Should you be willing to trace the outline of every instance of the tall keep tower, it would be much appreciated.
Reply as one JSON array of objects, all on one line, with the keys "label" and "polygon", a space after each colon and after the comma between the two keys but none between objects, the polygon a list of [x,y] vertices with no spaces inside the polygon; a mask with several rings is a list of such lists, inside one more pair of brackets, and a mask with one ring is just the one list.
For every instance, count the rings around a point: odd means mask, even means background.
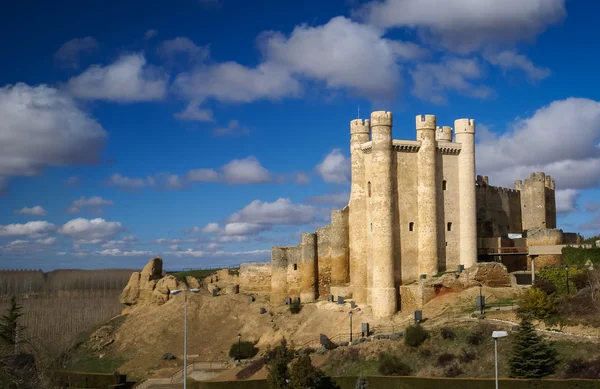
[{"label": "tall keep tower", "polygon": [[461,144],[460,154],[458,156],[458,183],[460,196],[459,199],[459,213],[460,219],[459,234],[460,246],[459,253],[460,262],[465,268],[469,268],[477,263],[477,231],[476,198],[475,185],[476,179],[475,172],[476,168],[475,163],[475,119],[459,119],[454,122],[456,142]]}]

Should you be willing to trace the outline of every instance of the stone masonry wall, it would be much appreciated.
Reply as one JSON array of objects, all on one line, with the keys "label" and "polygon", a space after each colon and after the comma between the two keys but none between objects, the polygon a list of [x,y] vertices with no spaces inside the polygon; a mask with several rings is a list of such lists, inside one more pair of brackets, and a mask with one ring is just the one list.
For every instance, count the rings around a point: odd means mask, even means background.
[{"label": "stone masonry wall", "polygon": [[240,264],[239,277],[239,283],[241,291],[249,293],[269,293],[271,290],[271,264],[266,262],[250,262]]},{"label": "stone masonry wall", "polygon": [[476,196],[477,208],[477,233],[479,238],[489,238],[499,236],[505,236],[509,233],[518,233],[522,232],[522,215],[521,196],[520,191],[501,187],[489,186],[487,176],[477,176]]}]

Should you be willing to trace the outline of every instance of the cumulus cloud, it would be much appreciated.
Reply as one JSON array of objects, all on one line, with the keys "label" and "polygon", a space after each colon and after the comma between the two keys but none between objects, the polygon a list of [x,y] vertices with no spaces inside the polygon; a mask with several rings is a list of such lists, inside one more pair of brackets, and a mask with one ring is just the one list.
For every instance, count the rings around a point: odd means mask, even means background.
[{"label": "cumulus cloud", "polygon": [[208,47],[202,47],[197,45],[187,37],[177,37],[171,40],[165,40],[160,43],[157,49],[157,53],[162,57],[171,61],[175,59],[178,54],[185,54],[188,59],[188,63],[200,62],[208,58],[209,54],[209,50]]},{"label": "cumulus cloud", "polygon": [[72,98],[53,88],[43,85],[32,87],[22,83],[0,87],[0,150],[0,176],[37,175],[47,166],[63,166],[96,163],[106,141],[107,134],[100,124],[78,108]]},{"label": "cumulus cloud", "polygon": [[168,76],[160,69],[147,64],[143,54],[129,54],[121,56],[116,62],[106,66],[93,65],[81,74],[70,79],[65,87],[71,94],[79,98],[112,101],[122,103],[146,101],[162,100],[166,93],[168,80]]},{"label": "cumulus cloud", "polygon": [[186,179],[189,181],[210,182],[215,182],[218,178],[218,173],[213,169],[194,169],[189,171],[186,175]]},{"label": "cumulus cloud", "polygon": [[477,98],[488,98],[494,93],[489,87],[473,84],[473,81],[480,80],[483,76],[480,64],[476,59],[456,58],[445,58],[439,63],[422,63],[418,64],[410,72],[412,78],[413,84],[412,94],[418,98],[424,100],[429,101],[435,104],[447,104],[447,96],[448,92],[456,92],[462,95]]},{"label": "cumulus cloud", "polygon": [[108,185],[118,187],[124,189],[136,189],[144,187],[150,184],[149,177],[143,178],[132,178],[124,176],[119,173],[115,173],[110,177],[108,181]]},{"label": "cumulus cloud", "polygon": [[71,237],[85,243],[99,243],[99,241],[104,241],[116,235],[124,230],[120,222],[109,222],[99,218],[92,219],[76,218],[65,223],[58,231],[60,233]]},{"label": "cumulus cloud", "polygon": [[556,211],[559,213],[570,213],[576,211],[577,207],[576,202],[579,196],[579,191],[572,189],[565,189],[561,190],[556,190]]},{"label": "cumulus cloud", "polygon": [[174,117],[179,120],[197,121],[206,122],[214,122],[214,118],[212,110],[199,107],[199,102],[192,100],[186,107],[182,112],[175,113]]},{"label": "cumulus cloud", "polygon": [[33,221],[22,224],[16,224],[0,225],[0,237],[28,236],[33,238],[40,237],[45,234],[47,234],[55,231],[57,227],[53,224],[45,221]]},{"label": "cumulus cloud", "polygon": [[216,136],[241,136],[250,134],[250,130],[247,127],[241,126],[238,120],[230,120],[226,127],[221,127],[214,129],[213,134]]},{"label": "cumulus cloud", "polygon": [[569,98],[564,100],[555,101],[539,109],[530,117],[516,119],[504,134],[480,141],[477,146],[477,171],[489,176],[494,185],[512,186],[513,180],[528,178],[531,172],[542,171],[552,176],[556,181],[557,189],[585,189],[600,186],[600,149],[594,146],[600,141],[600,102],[581,98]]},{"label": "cumulus cloud", "polygon": [[511,50],[505,50],[500,52],[492,52],[484,54],[485,59],[492,64],[497,66],[504,70],[519,69],[525,72],[530,79],[534,81],[545,79],[551,75],[550,69],[546,68],[540,68],[535,66],[532,61],[525,56],[517,53]]},{"label": "cumulus cloud", "polygon": [[242,159],[235,159],[223,166],[223,176],[226,183],[231,184],[251,184],[266,183],[271,181],[271,175],[267,169],[263,167],[257,159],[253,156]]},{"label": "cumulus cloud", "polygon": [[13,213],[17,214],[33,216],[45,216],[47,215],[47,211],[42,207],[38,205],[35,206],[30,208],[29,207],[25,207],[21,209],[15,210],[14,209]]},{"label": "cumulus cloud", "polygon": [[315,196],[307,198],[305,202],[309,204],[317,204],[330,205],[338,207],[343,207],[349,204],[350,192],[340,192],[338,193],[331,193],[323,195]]},{"label": "cumulus cloud", "polygon": [[153,176],[141,177],[137,177],[133,178],[124,176],[119,173],[116,173],[109,177],[107,184],[110,186],[114,186],[124,190],[134,190],[149,187],[159,190],[176,190],[183,189],[185,185],[183,178],[178,175],[163,172],[161,173],[157,173]]},{"label": "cumulus cloud", "polygon": [[188,250],[169,253],[178,256],[202,257],[209,256],[227,257],[228,256],[265,256],[270,254],[270,250],[260,250],[238,251],[233,251],[229,252],[225,251],[207,251],[188,249]]},{"label": "cumulus cloud", "polygon": [[79,67],[80,57],[85,54],[92,54],[98,47],[98,43],[91,35],[86,37],[73,39],[63,44],[54,55],[54,58],[57,64],[62,67],[75,69]]},{"label": "cumulus cloud", "polygon": [[201,229],[201,232],[208,233],[217,233],[220,231],[219,227],[217,223],[208,223],[205,227]]},{"label": "cumulus cloud", "polygon": [[154,256],[153,252],[149,251],[139,251],[137,250],[125,251],[115,248],[111,249],[106,249],[98,252],[98,254],[105,256]]},{"label": "cumulus cloud", "polygon": [[242,222],[260,224],[285,224],[300,225],[310,223],[315,217],[317,210],[312,206],[292,203],[290,199],[286,198],[280,198],[271,203],[258,200],[253,201],[241,210],[231,215],[227,220],[231,223]]},{"label": "cumulus cloud", "polygon": [[346,184],[350,182],[351,170],[350,159],[344,156],[339,149],[334,149],[327,155],[321,163],[316,166],[316,170],[318,173],[326,183],[341,184]]},{"label": "cumulus cloud", "polygon": [[269,228],[268,227],[257,223],[237,222],[226,224],[222,234],[226,235],[235,236],[240,236],[255,235]]},{"label": "cumulus cloud", "polygon": [[489,0],[386,0],[382,1],[371,1],[354,12],[354,17],[364,20],[373,25],[384,28],[416,28],[424,39],[438,42],[446,48],[463,53],[478,49],[485,46],[514,44],[520,41],[532,41],[549,26],[562,21],[566,15],[565,0],[507,0],[503,1]]},{"label": "cumulus cloud", "polygon": [[67,210],[67,212],[72,213],[79,213],[82,208],[88,208],[89,211],[96,212],[100,212],[102,207],[108,206],[112,206],[114,204],[111,200],[106,200],[99,196],[95,196],[88,198],[83,196],[79,199],[73,201]]},{"label": "cumulus cloud", "polygon": [[308,174],[304,173],[296,173],[294,176],[294,180],[295,184],[300,185],[306,185],[310,183],[310,177]]}]

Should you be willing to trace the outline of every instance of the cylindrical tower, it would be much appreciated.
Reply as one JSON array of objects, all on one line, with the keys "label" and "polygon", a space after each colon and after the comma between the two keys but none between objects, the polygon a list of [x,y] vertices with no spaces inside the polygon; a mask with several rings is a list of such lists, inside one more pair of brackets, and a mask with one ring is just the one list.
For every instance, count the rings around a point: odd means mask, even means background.
[{"label": "cylindrical tower", "polygon": [[460,220],[459,226],[460,262],[465,268],[469,268],[477,263],[477,234],[475,172],[476,172],[475,159],[475,119],[459,119],[455,121],[455,134],[456,142],[461,144],[461,149],[458,159],[459,214]]},{"label": "cylindrical tower", "polygon": [[417,189],[418,201],[418,223],[416,227],[418,238],[418,251],[419,274],[425,274],[430,277],[438,273],[438,240],[436,166],[437,157],[436,136],[436,115],[418,115],[416,119],[417,140],[421,141],[421,145],[417,155],[418,171]]},{"label": "cylindrical tower", "polygon": [[376,111],[371,114],[372,138],[372,167],[370,209],[372,228],[372,243],[371,247],[372,259],[372,310],[375,317],[388,317],[394,315],[397,310],[397,293],[394,280],[394,247],[392,197],[392,165],[393,161],[392,136],[392,112]]},{"label": "cylindrical tower", "polygon": [[284,301],[287,296],[287,275],[288,259],[287,257],[288,251],[286,247],[273,246],[271,254],[271,288],[270,301],[271,305],[280,305],[284,304]]},{"label": "cylindrical tower", "polygon": [[452,128],[448,126],[444,126],[442,127],[438,127],[436,133],[436,140],[439,141],[444,141],[451,142],[452,140]]},{"label": "cylindrical tower", "polygon": [[302,302],[311,302],[316,300],[317,288],[317,237],[317,233],[303,233],[300,250],[300,263],[301,285],[301,289],[300,298]]},{"label": "cylindrical tower", "polygon": [[341,210],[331,210],[331,223],[332,231],[330,243],[331,245],[331,286],[342,286],[347,285],[349,278],[349,257],[348,240],[349,236],[348,225],[348,209],[347,207]]},{"label": "cylindrical tower", "polygon": [[361,303],[366,303],[367,273],[368,240],[367,229],[367,184],[365,176],[365,164],[364,160],[365,156],[360,147],[364,143],[369,141],[370,127],[370,120],[357,119],[350,122],[350,126],[351,138],[350,142],[351,160],[351,192],[349,204],[349,212],[348,216],[349,224],[349,253],[350,281],[352,288],[354,302]]}]

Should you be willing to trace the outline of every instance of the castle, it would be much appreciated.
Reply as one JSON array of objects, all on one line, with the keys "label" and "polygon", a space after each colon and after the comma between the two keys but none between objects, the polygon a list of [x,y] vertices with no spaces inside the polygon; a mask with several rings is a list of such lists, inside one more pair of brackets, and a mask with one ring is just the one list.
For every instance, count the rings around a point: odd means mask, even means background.
[{"label": "castle", "polygon": [[392,112],[375,111],[369,120],[356,119],[350,122],[351,190],[349,204],[341,210],[332,210],[330,224],[313,233],[304,233],[300,244],[295,247],[273,247],[271,257],[271,302],[282,302],[288,297],[299,297],[304,303],[330,295],[350,297],[356,302],[369,305],[376,317],[389,317],[402,308],[401,286],[448,270],[467,269],[478,263],[478,248],[504,244],[509,233],[521,234],[533,229],[543,229],[562,243],[562,230],[556,230],[555,184],[553,179],[543,173],[535,173],[523,182],[516,180],[514,189],[489,186],[487,177],[475,176],[475,119],[457,119],[453,127],[437,127],[435,115],[420,115],[416,117],[416,140],[397,140],[392,138]]}]

